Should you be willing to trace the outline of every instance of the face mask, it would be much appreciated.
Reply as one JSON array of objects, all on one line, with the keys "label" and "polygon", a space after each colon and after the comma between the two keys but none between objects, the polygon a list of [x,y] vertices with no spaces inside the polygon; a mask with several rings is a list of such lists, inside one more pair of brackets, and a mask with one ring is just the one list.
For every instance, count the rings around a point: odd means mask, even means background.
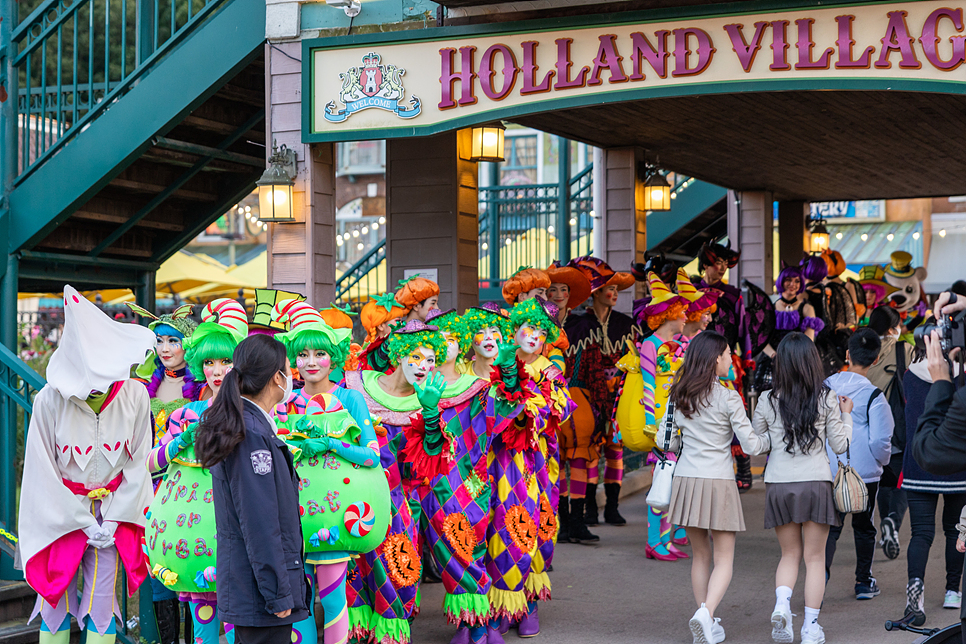
[{"label": "face mask", "polygon": [[290,372],[287,373],[282,371],[278,371],[285,377],[286,385],[283,389],[280,385],[279,388],[283,390],[283,396],[282,401],[288,400],[291,396],[293,392],[293,380],[292,376]]}]

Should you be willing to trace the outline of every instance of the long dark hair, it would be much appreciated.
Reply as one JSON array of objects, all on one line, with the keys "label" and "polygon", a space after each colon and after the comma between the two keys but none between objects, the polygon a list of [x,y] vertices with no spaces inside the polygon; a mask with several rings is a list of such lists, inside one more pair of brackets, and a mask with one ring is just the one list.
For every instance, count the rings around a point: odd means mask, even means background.
[{"label": "long dark hair", "polygon": [[225,376],[217,397],[209,408],[203,413],[195,440],[195,453],[203,467],[209,468],[225,459],[245,437],[245,427],[242,414],[243,406],[241,396],[251,397],[256,396],[263,390],[275,374],[286,369],[286,351],[284,345],[268,335],[254,335],[239,343],[233,354],[233,367]]},{"label": "long dark hair", "polygon": [[716,372],[717,360],[728,349],[728,341],[721,335],[712,331],[702,331],[691,341],[685,353],[683,364],[677,374],[670,390],[669,400],[674,403],[675,409],[689,419],[702,407],[707,405],[718,377]]},{"label": "long dark hair", "polygon": [[774,361],[773,386],[771,397],[773,404],[777,399],[777,407],[784,429],[785,450],[790,453],[796,444],[801,453],[807,453],[818,439],[818,431],[815,426],[819,413],[820,402],[825,400],[830,390],[824,382],[824,367],[814,342],[802,333],[792,332],[779,343]]}]

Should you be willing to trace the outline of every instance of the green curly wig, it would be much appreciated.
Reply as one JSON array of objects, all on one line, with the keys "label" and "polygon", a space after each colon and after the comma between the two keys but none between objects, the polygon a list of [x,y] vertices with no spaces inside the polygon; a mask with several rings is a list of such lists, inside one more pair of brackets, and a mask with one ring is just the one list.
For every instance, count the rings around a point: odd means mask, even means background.
[{"label": "green curly wig", "polygon": [[203,369],[204,361],[210,359],[214,360],[233,357],[234,350],[237,346],[235,339],[226,328],[221,331],[214,330],[209,332],[198,340],[190,343],[186,349],[185,358],[188,367],[195,379],[203,383],[206,381]]},{"label": "green curly wig", "polygon": [[428,324],[438,327],[440,331],[452,334],[456,339],[459,345],[459,352],[458,359],[466,354],[471,347],[472,335],[468,331],[461,318],[455,310],[454,310],[431,319]]},{"label": "green curly wig", "polygon": [[393,366],[398,367],[402,358],[407,356],[418,347],[425,347],[430,348],[434,351],[437,365],[442,365],[445,361],[447,352],[446,343],[440,331],[423,331],[411,333],[393,332],[387,338],[385,343],[390,362]]},{"label": "green curly wig", "polygon": [[481,308],[471,307],[464,312],[460,319],[461,324],[464,328],[471,346],[473,336],[485,328],[494,327],[500,328],[499,329],[505,340],[511,340],[512,332],[509,320],[503,316],[486,310]]},{"label": "green curly wig", "polygon": [[295,366],[298,354],[309,349],[323,351],[329,355],[332,369],[343,369],[349,353],[349,343],[348,338],[344,343],[335,344],[324,334],[319,331],[309,329],[295,334],[294,337],[283,336],[280,338],[286,348],[289,360],[292,366]]},{"label": "green curly wig", "polygon": [[559,338],[560,329],[556,322],[547,313],[537,298],[532,298],[515,304],[510,313],[510,322],[514,330],[518,329],[526,323],[547,331],[547,344],[553,343]]}]

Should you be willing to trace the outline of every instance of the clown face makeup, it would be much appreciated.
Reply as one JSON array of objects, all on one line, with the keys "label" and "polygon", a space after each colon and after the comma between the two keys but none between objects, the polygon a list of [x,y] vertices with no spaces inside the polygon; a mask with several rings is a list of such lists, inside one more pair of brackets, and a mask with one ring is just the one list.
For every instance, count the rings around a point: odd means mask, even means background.
[{"label": "clown face makeup", "polygon": [[423,381],[426,377],[435,367],[436,360],[434,351],[430,348],[426,347],[418,347],[414,351],[404,358],[400,367],[408,383],[413,384]]},{"label": "clown face makeup", "polygon": [[546,295],[549,300],[562,310],[566,309],[570,294],[570,289],[567,284],[559,283],[552,283],[550,287],[546,290]]},{"label": "clown face makeup", "polygon": [[515,342],[525,354],[536,354],[541,351],[545,343],[547,336],[547,331],[529,324],[523,324],[517,331],[515,337]]},{"label": "clown face makeup", "polygon": [[447,350],[446,363],[451,363],[455,361],[459,354],[459,343],[457,338],[452,334],[444,331],[442,334],[446,343]]},{"label": "clown face makeup", "polygon": [[528,300],[537,296],[546,299],[546,293],[547,289],[543,287],[539,287],[529,291],[523,292],[519,294],[517,298],[517,302],[522,302]]},{"label": "clown face makeup", "polygon": [[306,383],[317,383],[325,381],[331,373],[331,357],[325,352],[320,350],[306,349],[299,353],[296,359],[296,366],[302,379]]},{"label": "clown face makeup", "polygon": [[594,300],[608,307],[614,307],[617,303],[619,290],[617,285],[610,285],[594,292],[593,295]]},{"label": "clown face makeup", "polygon": [[499,351],[499,345],[504,339],[499,328],[495,327],[488,327],[479,331],[474,335],[473,342],[474,351],[480,356],[486,359],[495,358]]},{"label": "clown face makeup", "polygon": [[172,370],[182,369],[185,365],[185,351],[182,344],[182,339],[176,336],[161,335],[156,337],[156,341],[155,350],[165,369]]},{"label": "clown face makeup", "polygon": [[221,359],[207,359],[203,361],[203,370],[207,384],[215,395],[219,390],[227,373],[231,370],[233,362],[231,358],[223,358]]}]

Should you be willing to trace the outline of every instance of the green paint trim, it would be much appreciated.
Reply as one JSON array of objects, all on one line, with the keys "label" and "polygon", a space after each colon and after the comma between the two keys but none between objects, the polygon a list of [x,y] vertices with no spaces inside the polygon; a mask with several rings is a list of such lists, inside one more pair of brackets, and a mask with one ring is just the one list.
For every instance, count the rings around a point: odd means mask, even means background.
[{"label": "green paint trim", "polygon": [[426,136],[489,122],[558,110],[650,99],[751,92],[806,91],[900,91],[946,94],[966,94],[966,80],[952,80],[876,78],[801,78],[793,79],[717,81],[701,82],[655,87],[642,86],[634,89],[617,90],[565,97],[509,107],[498,107],[429,125],[361,130],[342,130],[333,132],[311,133],[312,101],[314,86],[311,62],[309,74],[303,74],[303,97],[308,96],[310,100],[303,100],[303,142],[309,143],[320,142],[369,140]]}]

